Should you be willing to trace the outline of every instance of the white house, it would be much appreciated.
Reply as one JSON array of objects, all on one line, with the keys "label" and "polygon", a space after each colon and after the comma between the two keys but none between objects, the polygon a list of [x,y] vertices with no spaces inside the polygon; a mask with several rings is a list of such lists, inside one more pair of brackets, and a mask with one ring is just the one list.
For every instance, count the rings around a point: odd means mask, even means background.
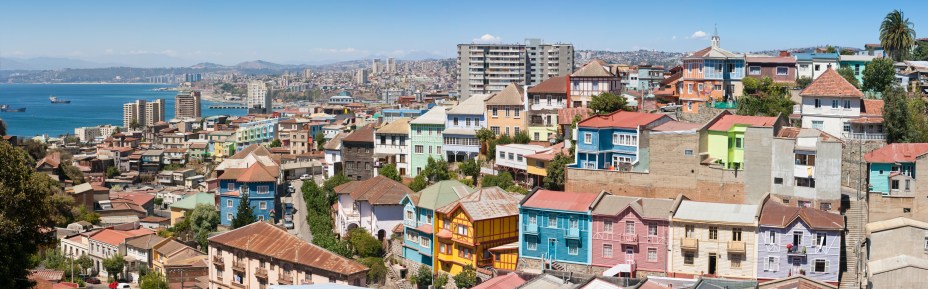
[{"label": "white house", "polygon": [[143,235],[154,234],[154,231],[144,228],[140,228],[129,230],[123,230],[107,228],[96,232],[88,238],[88,248],[89,255],[93,263],[93,270],[103,275],[107,274],[106,270],[103,265],[104,260],[118,254],[125,256],[126,250],[125,241],[129,238]]},{"label": "white house", "polygon": [[[405,176],[409,170],[409,160],[410,152],[409,135],[410,129],[409,124],[410,118],[399,118],[391,122],[376,130],[374,134],[374,156],[377,160],[375,167],[379,168],[387,164],[395,164],[399,174]],[[377,169],[373,172],[377,175]]]},{"label": "white house", "polygon": [[497,170],[510,172],[512,175],[514,180],[521,182],[527,182],[532,179],[528,177],[527,168],[527,160],[525,156],[544,152],[550,150],[550,148],[536,145],[520,144],[497,145],[496,152],[497,156],[495,165]]},{"label": "white house", "polygon": [[[833,68],[829,68],[818,78],[814,81],[800,93],[802,100],[799,113],[802,121],[802,127],[817,129],[834,136],[839,136],[844,139],[883,139],[882,118],[882,101],[863,100],[864,94],[838,74]],[[874,108],[879,105],[879,109]]]},{"label": "white house", "polygon": [[817,79],[829,69],[836,69],[838,66],[839,55],[836,53],[798,53],[793,55],[796,59],[796,63],[798,67],[797,72],[797,77],[807,77],[813,79]]},{"label": "white house", "polygon": [[326,177],[330,177],[342,171],[341,165],[342,165],[341,145],[341,141],[344,137],[348,136],[348,133],[339,133],[331,139],[326,142],[324,146],[325,158],[325,167]]},{"label": "white house", "polygon": [[334,189],[338,196],[336,220],[336,230],[339,235],[344,236],[353,228],[363,228],[382,241],[395,227],[403,223],[403,206],[399,202],[408,194],[414,195],[416,194],[405,185],[383,176],[376,176],[370,179],[359,181],[353,181],[339,186]]}]

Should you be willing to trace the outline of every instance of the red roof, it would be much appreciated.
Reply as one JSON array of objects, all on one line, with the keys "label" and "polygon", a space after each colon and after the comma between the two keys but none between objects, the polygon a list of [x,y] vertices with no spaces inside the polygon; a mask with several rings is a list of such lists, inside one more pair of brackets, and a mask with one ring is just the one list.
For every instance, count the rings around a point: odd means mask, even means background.
[{"label": "red roof", "polygon": [[821,230],[844,230],[844,221],[843,216],[818,209],[809,207],[794,207],[784,205],[777,201],[768,201],[764,206],[758,223],[762,225],[780,228],[786,228],[796,220],[800,219],[808,226],[812,229]]},{"label": "red roof", "polygon": [[796,60],[792,57],[768,56],[762,56],[758,57],[746,57],[746,61],[749,65],[753,63],[780,63],[795,64]]},{"label": "red roof", "polygon": [[581,120],[585,119],[591,114],[591,110],[589,108],[581,107],[574,107],[570,108],[566,108],[558,110],[558,125],[569,125],[573,123],[573,120],[576,115],[580,116]]},{"label": "red roof", "polygon": [[527,282],[515,273],[508,273],[510,274],[495,277],[484,282],[476,286],[472,287],[472,289],[513,289]]},{"label": "red roof", "polygon": [[654,131],[685,131],[698,130],[702,125],[700,124],[687,122],[675,121],[669,121],[660,125],[658,125],[651,129]]},{"label": "red roof", "polygon": [[832,68],[828,68],[825,72],[816,79],[807,87],[800,92],[800,96],[814,96],[837,97],[858,98],[862,98],[864,94],[840,75]]},{"label": "red roof", "polygon": [[555,77],[552,77],[528,89],[528,93],[532,94],[537,93],[542,93],[567,94],[567,76],[559,76]]},{"label": "red roof", "polygon": [[130,202],[137,205],[142,206],[154,200],[154,195],[146,193],[136,192],[111,192],[110,195],[111,202],[118,199],[122,199]]},{"label": "red roof", "polygon": [[589,211],[591,205],[599,195],[598,193],[588,193],[568,192],[544,190],[540,189],[533,193],[522,205],[526,207],[557,210],[583,212]]},{"label": "red roof", "polygon": [[861,114],[865,115],[874,116],[883,116],[884,101],[880,99],[863,99],[862,102]]},{"label": "red roof", "polygon": [[432,234],[433,232],[433,226],[430,224],[423,224],[415,229],[419,231],[428,234]]},{"label": "red roof", "polygon": [[662,118],[670,119],[668,115],[637,112],[617,111],[610,114],[593,116],[578,123],[578,127],[601,128],[611,127],[628,128],[636,129],[641,126],[650,124]]},{"label": "red roof", "polygon": [[917,157],[926,153],[928,153],[928,143],[894,143],[882,147],[865,154],[864,159],[869,163],[884,163],[907,162],[914,162]]},{"label": "red roof", "polygon": [[708,128],[708,130],[717,131],[727,131],[731,129],[731,127],[737,124],[742,125],[746,125],[756,127],[768,127],[773,126],[777,119],[776,117],[747,116],[727,114],[729,115],[724,115]]},{"label": "red roof", "polygon": [[260,162],[255,162],[255,163],[239,175],[237,179],[238,182],[275,182],[277,178],[276,178],[272,172],[270,172],[270,168],[267,167]]},{"label": "red roof", "polygon": [[149,234],[153,234],[154,232],[148,229],[142,228],[134,230],[127,231],[123,231],[111,229],[104,229],[90,237],[90,239],[106,243],[114,246],[118,246],[123,243],[127,238],[132,237],[145,235]]}]

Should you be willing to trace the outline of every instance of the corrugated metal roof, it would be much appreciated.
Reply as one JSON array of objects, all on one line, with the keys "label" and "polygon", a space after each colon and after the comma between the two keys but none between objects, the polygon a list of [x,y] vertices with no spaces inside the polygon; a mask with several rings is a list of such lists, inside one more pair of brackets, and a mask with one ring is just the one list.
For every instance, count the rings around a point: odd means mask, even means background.
[{"label": "corrugated metal roof", "polygon": [[518,215],[518,209],[519,203],[524,196],[519,194],[508,192],[498,187],[488,187],[476,191],[436,210],[447,215],[457,208],[461,208],[474,221],[498,218],[502,217]]},{"label": "corrugated metal roof", "polygon": [[459,103],[447,111],[447,115],[483,115],[485,110],[484,101],[490,94],[474,94],[467,99]]},{"label": "corrugated metal roof", "polygon": [[408,135],[410,131],[409,126],[410,118],[399,118],[389,123],[380,128],[375,132],[378,134],[404,134]]},{"label": "corrugated metal roof", "polygon": [[683,200],[672,219],[677,220],[683,220],[707,222],[728,223],[735,223],[749,225],[754,225],[758,206],[745,204],[729,204],[719,203],[699,202]]},{"label": "corrugated metal roof", "polygon": [[417,207],[419,207],[431,210],[435,210],[451,203],[465,196],[470,194],[476,190],[456,180],[444,180],[427,187],[420,191]]},{"label": "corrugated metal roof", "polygon": [[827,212],[819,209],[807,207],[797,207],[787,206],[775,201],[768,201],[764,206],[760,215],[759,224],[761,225],[779,228],[785,228],[798,219],[803,221],[809,228],[820,230],[844,230],[844,220],[842,215]]},{"label": "corrugated metal roof", "polygon": [[410,121],[410,124],[445,124],[447,119],[446,118],[446,111],[444,107],[440,106],[435,106],[424,114]]},{"label": "corrugated metal roof", "polygon": [[593,214],[614,216],[626,210],[626,208],[630,208],[643,218],[654,219],[662,219],[667,220],[670,216],[670,212],[674,203],[672,199],[665,199],[643,198],[622,196],[610,195],[606,195],[593,207]]},{"label": "corrugated metal roof", "polygon": [[591,206],[600,193],[574,192],[570,192],[554,191],[539,189],[530,196],[522,205],[524,207],[580,212],[585,212],[589,211]]},{"label": "corrugated metal roof", "polygon": [[893,143],[867,153],[864,156],[865,161],[869,163],[884,163],[907,162],[915,162],[916,158],[928,152],[928,143]]}]

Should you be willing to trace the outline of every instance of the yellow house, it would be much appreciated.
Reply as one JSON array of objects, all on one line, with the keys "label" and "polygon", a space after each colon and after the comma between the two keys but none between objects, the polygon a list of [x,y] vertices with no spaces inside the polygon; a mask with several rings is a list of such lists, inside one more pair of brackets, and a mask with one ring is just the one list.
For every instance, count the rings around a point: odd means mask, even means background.
[{"label": "yellow house", "polygon": [[181,200],[170,205],[169,208],[171,213],[170,217],[172,227],[182,220],[186,213],[193,211],[198,204],[215,205],[215,196],[211,193],[203,192],[188,196]]},{"label": "yellow house", "polygon": [[501,91],[490,96],[485,100],[487,123],[487,127],[497,135],[505,134],[512,136],[526,130],[525,120],[528,116],[525,115],[525,110],[523,98],[524,91],[522,87],[512,83]]},{"label": "yellow house", "polygon": [[158,243],[153,246],[151,251],[152,257],[152,270],[155,272],[159,272],[164,276],[166,276],[165,268],[169,259],[173,256],[182,253],[186,250],[196,251],[196,250],[179,242],[176,241],[172,238],[167,238]]},{"label": "yellow house", "polygon": [[510,271],[515,271],[518,260],[518,256],[519,244],[517,241],[512,243],[506,244],[495,247],[489,249],[492,255],[493,259],[493,267],[497,269],[509,270]]},{"label": "yellow house", "polygon": [[565,155],[569,155],[569,150],[564,150],[564,141],[553,146],[551,146],[549,150],[535,154],[525,155],[527,172],[529,176],[532,180],[531,184],[541,185],[547,175],[547,168],[550,163],[555,157],[557,153],[561,153]]},{"label": "yellow house", "polygon": [[[478,268],[492,267],[496,264],[494,256],[490,249],[518,241],[518,220],[519,216],[518,205],[523,195],[508,192],[497,187],[491,187],[478,190],[456,201],[436,210],[436,243],[433,254],[436,258],[435,269],[447,272],[453,275],[460,273],[464,267],[469,265]],[[513,259],[507,256],[506,263]],[[511,267],[505,267],[514,269],[514,262]]]}]

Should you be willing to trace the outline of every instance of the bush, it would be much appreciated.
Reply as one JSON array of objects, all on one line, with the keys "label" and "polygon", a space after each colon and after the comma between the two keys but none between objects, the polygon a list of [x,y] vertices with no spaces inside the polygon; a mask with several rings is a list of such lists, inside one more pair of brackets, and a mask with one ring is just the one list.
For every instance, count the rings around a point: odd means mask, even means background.
[{"label": "bush", "polygon": [[415,284],[417,289],[428,289],[429,286],[432,285],[432,272],[425,266],[420,266],[416,274],[410,277],[410,282]]},{"label": "bush", "polygon": [[387,272],[387,268],[383,259],[376,257],[368,257],[360,260],[360,263],[366,266],[370,269],[367,274],[367,280],[369,284],[374,283],[382,283],[385,279]]},{"label": "bush", "polygon": [[471,265],[467,265],[461,272],[453,277],[456,287],[462,289],[469,288],[475,286],[477,282],[477,278],[475,270]]},{"label": "bush", "polygon": [[384,252],[381,243],[369,233],[366,229],[360,228],[350,229],[348,233],[348,241],[352,248],[354,248],[355,253],[362,258],[377,257],[382,257]]}]

